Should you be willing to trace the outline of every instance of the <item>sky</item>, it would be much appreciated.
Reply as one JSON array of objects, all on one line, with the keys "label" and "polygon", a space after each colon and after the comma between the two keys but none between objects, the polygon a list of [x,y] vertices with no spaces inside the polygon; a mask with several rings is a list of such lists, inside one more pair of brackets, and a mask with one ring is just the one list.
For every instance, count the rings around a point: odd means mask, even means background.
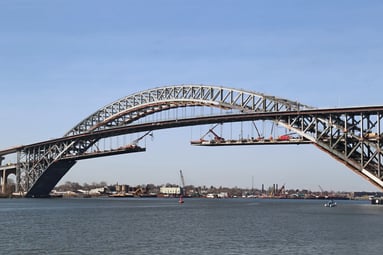
[{"label": "sky", "polygon": [[[168,0],[81,0],[1,0],[0,8],[0,149],[61,137],[75,125],[98,109],[118,99],[143,90],[167,85],[194,84],[216,85],[249,90],[298,101],[316,107],[340,107],[374,105],[382,105],[383,32],[383,1],[335,0],[312,1],[300,0],[198,0],[190,1]],[[135,185],[151,183],[155,184],[180,183],[179,170],[183,170],[186,184],[251,188],[269,187],[276,183],[291,188],[318,190],[320,185],[324,190],[347,191],[378,191],[378,188],[313,146],[253,146],[221,148],[190,147],[190,138],[196,139],[203,128],[194,127],[156,131],[153,139],[145,141],[147,152],[79,161],[64,177],[60,183],[68,181],[83,183],[102,182]]]}]

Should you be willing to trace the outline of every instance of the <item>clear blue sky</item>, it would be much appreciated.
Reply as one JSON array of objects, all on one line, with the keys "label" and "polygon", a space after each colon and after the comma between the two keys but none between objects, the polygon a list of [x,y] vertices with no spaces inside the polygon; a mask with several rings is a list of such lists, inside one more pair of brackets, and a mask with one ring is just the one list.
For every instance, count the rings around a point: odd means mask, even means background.
[{"label": "clear blue sky", "polygon": [[[125,1],[75,0],[2,0],[0,4],[0,149],[20,144],[26,144],[62,136],[77,123],[106,104],[138,91],[160,86],[192,83],[242,88],[282,97],[319,107],[374,105],[382,104],[383,34],[383,2],[370,0],[318,1],[294,0],[241,1],[227,0],[208,1],[150,0]],[[255,187],[286,183],[287,188],[306,188],[319,191],[318,184],[327,190],[378,190],[344,166],[312,146],[284,146],[212,148],[190,147],[190,127],[156,132],[154,141],[147,141],[147,152],[135,155],[127,155],[81,161],[66,175],[62,181],[123,183],[130,184],[155,183],[179,183],[178,169],[183,170],[187,184],[203,185],[251,187],[253,175]]]}]

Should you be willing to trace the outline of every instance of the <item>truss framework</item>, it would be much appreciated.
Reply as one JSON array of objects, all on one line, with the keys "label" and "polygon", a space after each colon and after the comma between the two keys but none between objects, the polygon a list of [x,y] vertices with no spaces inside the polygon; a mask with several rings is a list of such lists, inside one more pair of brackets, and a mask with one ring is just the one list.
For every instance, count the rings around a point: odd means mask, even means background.
[{"label": "truss framework", "polygon": [[173,86],[157,88],[148,90],[131,95],[116,101],[102,108],[82,121],[69,131],[66,136],[74,135],[126,125],[133,122],[138,119],[157,112],[179,107],[202,106],[214,107],[224,109],[230,109],[248,112],[268,112],[291,111],[297,111],[307,109],[312,109],[312,107],[289,100],[266,95],[259,93],[228,88],[212,86],[196,85],[182,85],[180,86]]},{"label": "truss framework", "polygon": [[299,115],[281,116],[274,120],[289,129],[294,131],[312,141],[316,146],[364,177],[378,187],[383,188],[383,159],[382,150],[383,132],[382,128],[383,118],[383,110],[377,111],[343,112],[336,113],[305,115]]}]

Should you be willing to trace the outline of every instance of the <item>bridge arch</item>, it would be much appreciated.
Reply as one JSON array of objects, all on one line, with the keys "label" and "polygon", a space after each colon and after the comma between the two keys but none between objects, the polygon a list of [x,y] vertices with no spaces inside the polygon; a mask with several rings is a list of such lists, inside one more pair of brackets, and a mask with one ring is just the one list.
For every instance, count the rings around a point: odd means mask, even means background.
[{"label": "bridge arch", "polygon": [[70,130],[65,136],[69,136],[102,130],[125,125],[128,125],[137,120],[148,115],[173,108],[203,106],[216,108],[226,110],[235,110],[239,112],[260,112],[283,111],[296,111],[310,109],[314,108],[298,102],[250,91],[224,87],[200,85],[179,85],[177,86],[170,86],[151,89],[129,95],[103,107],[83,120]]}]

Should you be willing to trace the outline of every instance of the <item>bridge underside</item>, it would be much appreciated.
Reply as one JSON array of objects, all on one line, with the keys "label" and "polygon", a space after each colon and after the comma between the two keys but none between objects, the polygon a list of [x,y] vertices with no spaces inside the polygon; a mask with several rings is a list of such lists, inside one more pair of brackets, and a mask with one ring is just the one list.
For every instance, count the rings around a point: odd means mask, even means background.
[{"label": "bridge underside", "polygon": [[52,164],[40,177],[29,191],[27,192],[26,197],[43,198],[48,197],[51,191],[59,181],[69,170],[77,161],[75,160],[61,160]]},{"label": "bridge underside", "polygon": [[124,154],[138,152],[142,152],[146,151],[146,149],[138,146],[133,146],[135,147],[131,147],[118,149],[107,151],[98,151],[90,153],[85,153],[81,155],[74,155],[66,156],[65,159],[74,159],[79,160],[95,158],[109,156]]},{"label": "bridge underside", "polygon": [[129,153],[141,152],[146,151],[146,149],[138,146],[130,146],[108,151],[99,151],[91,153],[86,153],[79,155],[73,155],[67,156],[63,159],[53,163],[52,165],[48,167],[35,183],[29,191],[27,192],[26,197],[30,197],[39,198],[49,197],[51,191],[61,179],[70,169],[78,160],[90,159],[93,158],[100,157],[117,155]]}]

